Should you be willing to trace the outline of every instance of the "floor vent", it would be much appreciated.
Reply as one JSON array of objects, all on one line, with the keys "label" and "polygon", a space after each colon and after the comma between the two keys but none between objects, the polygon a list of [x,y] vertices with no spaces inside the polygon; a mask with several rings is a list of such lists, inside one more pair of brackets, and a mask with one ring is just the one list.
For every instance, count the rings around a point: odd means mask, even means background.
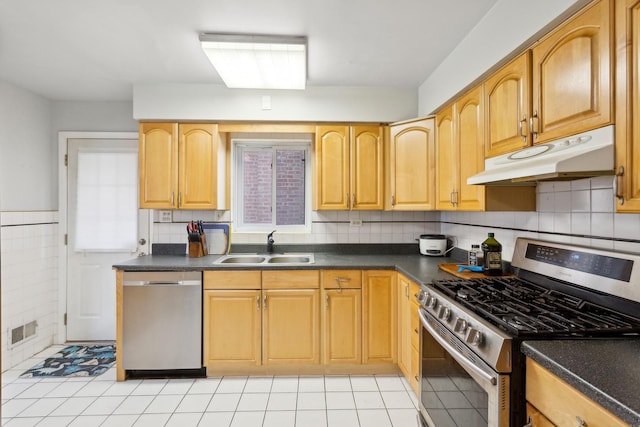
[{"label": "floor vent", "polygon": [[30,322],[12,329],[11,330],[11,340],[10,347],[13,347],[23,342],[32,338],[36,335],[37,321],[34,320]]}]

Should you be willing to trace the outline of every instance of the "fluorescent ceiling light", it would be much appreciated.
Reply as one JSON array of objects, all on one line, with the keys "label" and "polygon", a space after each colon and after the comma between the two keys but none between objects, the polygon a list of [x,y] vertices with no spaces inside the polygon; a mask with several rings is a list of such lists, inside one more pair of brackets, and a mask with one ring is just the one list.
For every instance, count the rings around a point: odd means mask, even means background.
[{"label": "fluorescent ceiling light", "polygon": [[242,35],[202,33],[200,39],[203,50],[225,83],[228,88],[277,89],[306,89],[306,37],[293,37]]}]

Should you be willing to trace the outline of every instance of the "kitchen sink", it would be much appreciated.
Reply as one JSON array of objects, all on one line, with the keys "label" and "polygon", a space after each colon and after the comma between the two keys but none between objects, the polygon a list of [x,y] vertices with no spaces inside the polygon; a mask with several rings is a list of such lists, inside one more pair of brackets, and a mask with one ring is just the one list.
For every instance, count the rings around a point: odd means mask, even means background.
[{"label": "kitchen sink", "polygon": [[217,259],[214,264],[252,265],[257,265],[266,266],[270,265],[274,266],[277,265],[281,266],[286,265],[299,265],[312,264],[315,262],[313,254],[284,253],[282,254],[233,254],[225,255]]},{"label": "kitchen sink", "polygon": [[306,264],[311,262],[309,256],[295,255],[297,256],[289,255],[281,255],[279,256],[273,256],[268,259],[267,263],[299,263]]},{"label": "kitchen sink", "polygon": [[215,263],[232,264],[257,264],[261,263],[265,261],[265,257],[252,255],[245,256],[243,255],[229,255],[220,259]]}]

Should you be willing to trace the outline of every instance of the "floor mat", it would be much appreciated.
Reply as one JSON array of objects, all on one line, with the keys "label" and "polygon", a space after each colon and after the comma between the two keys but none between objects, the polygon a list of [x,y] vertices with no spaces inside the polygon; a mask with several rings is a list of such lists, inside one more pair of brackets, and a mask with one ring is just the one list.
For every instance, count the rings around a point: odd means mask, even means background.
[{"label": "floor mat", "polygon": [[101,374],[108,370],[115,362],[115,345],[95,345],[91,346],[77,345],[66,347],[37,365],[23,373],[19,378],[55,376],[96,376]]}]

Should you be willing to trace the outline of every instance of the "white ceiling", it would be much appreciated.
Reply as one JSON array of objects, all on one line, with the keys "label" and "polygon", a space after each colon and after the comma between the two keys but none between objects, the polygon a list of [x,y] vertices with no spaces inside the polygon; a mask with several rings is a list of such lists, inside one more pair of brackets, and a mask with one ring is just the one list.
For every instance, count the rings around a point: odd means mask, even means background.
[{"label": "white ceiling", "polygon": [[308,86],[379,86],[417,88],[498,0],[178,0],[0,0],[0,79],[25,88],[53,100],[131,100],[133,83],[190,83],[223,84],[199,47],[198,34],[204,32],[292,35],[306,35],[309,41]]}]

